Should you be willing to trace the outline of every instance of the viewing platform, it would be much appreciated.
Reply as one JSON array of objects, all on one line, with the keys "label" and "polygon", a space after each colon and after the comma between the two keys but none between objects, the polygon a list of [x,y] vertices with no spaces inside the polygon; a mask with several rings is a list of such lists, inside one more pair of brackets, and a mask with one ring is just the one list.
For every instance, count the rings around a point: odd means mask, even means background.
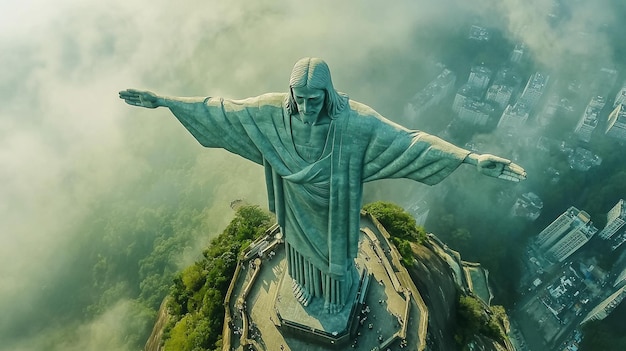
[{"label": "viewing platform", "polygon": [[265,236],[251,244],[240,260],[225,301],[226,313],[223,335],[223,350],[344,350],[423,350],[426,346],[425,342],[428,312],[406,270],[400,263],[400,255],[388,240],[388,234],[368,216],[362,216],[358,256],[355,260],[356,273],[355,283],[350,294],[351,300],[338,314],[327,314],[323,308],[323,301],[315,299],[305,308],[293,294],[281,234],[276,226],[270,229]]}]

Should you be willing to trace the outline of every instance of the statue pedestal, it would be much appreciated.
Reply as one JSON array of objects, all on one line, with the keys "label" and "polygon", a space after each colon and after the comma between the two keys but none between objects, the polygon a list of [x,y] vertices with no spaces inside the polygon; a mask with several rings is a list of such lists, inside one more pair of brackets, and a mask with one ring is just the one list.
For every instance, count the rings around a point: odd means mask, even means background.
[{"label": "statue pedestal", "polygon": [[[290,351],[308,351],[347,350],[370,351],[375,348],[384,350],[402,345],[409,346],[408,350],[420,349],[420,331],[425,336],[428,317],[427,311],[419,307],[414,297],[420,293],[414,290],[406,294],[406,288],[411,285],[407,273],[396,259],[390,260],[388,242],[381,235],[365,235],[363,231],[359,243],[359,253],[355,260],[354,283],[347,302],[343,309],[333,315],[325,312],[323,299],[313,298],[305,308],[292,293],[291,278],[287,273],[287,262],[284,245],[257,244],[264,248],[271,247],[272,254],[265,253],[261,258],[261,263],[254,265],[254,270],[247,262],[234,283],[228,306],[230,318],[223,339],[228,348],[238,350],[251,349],[269,351],[279,350]],[[246,301],[242,308],[238,308],[236,301]],[[404,277],[398,277],[396,273],[402,273]],[[247,261],[257,254],[251,254]]]},{"label": "statue pedestal", "polygon": [[288,334],[324,344],[337,345],[348,342],[354,329],[353,324],[358,322],[354,316],[360,309],[359,298],[367,289],[368,273],[363,269],[353,269],[353,282],[346,305],[339,312],[331,314],[326,312],[323,299],[314,297],[306,307],[301,304],[293,294],[292,285],[292,279],[287,272],[284,272],[278,287],[278,291],[274,301],[274,307],[280,323],[280,329]]}]

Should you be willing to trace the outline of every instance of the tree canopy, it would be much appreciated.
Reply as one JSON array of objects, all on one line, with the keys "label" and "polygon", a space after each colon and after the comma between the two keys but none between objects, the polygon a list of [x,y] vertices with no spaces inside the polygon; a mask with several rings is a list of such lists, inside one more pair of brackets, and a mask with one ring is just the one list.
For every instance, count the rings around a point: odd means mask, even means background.
[{"label": "tree canopy", "polygon": [[363,209],[378,219],[378,220],[387,230],[392,236],[402,239],[414,242],[422,242],[426,237],[426,233],[424,229],[416,224],[415,219],[401,207],[395,204],[388,202],[379,201],[365,205]]},{"label": "tree canopy", "polygon": [[236,269],[237,259],[242,250],[253,240],[262,235],[271,223],[271,215],[255,206],[243,206],[237,210],[236,216],[227,227],[222,234],[215,238],[203,252],[203,258],[186,268],[174,278],[174,284],[170,292],[169,312],[172,317],[164,336],[164,344],[165,350],[187,351],[214,350],[221,350],[221,339],[225,312],[223,304],[228,287]]}]

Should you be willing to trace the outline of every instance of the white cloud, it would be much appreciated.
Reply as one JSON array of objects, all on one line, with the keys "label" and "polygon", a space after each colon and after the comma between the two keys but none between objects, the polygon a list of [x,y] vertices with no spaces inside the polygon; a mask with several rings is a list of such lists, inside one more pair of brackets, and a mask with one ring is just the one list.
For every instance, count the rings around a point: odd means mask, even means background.
[{"label": "white cloud", "polygon": [[[374,65],[386,65],[393,55],[411,53],[429,56],[429,48],[415,41],[415,34],[450,24],[464,16],[494,15],[509,26],[509,35],[523,39],[541,60],[548,62],[568,53],[606,52],[606,39],[597,34],[604,24],[614,21],[608,10],[578,1],[569,19],[554,30],[545,22],[550,1],[484,0],[478,4],[459,0],[425,1],[261,1],[189,1],[181,2],[151,1],[5,0],[0,15],[0,176],[0,309],[6,317],[22,302],[41,291],[33,288],[40,277],[51,277],[50,269],[62,269],[69,259],[62,254],[77,236],[76,226],[100,196],[145,175],[145,160],[136,156],[138,151],[179,146],[197,158],[193,178],[217,185],[214,199],[207,199],[207,207],[226,213],[229,201],[242,196],[260,203],[264,202],[262,171],[222,151],[188,147],[195,142],[164,110],[148,111],[125,106],[117,97],[117,91],[129,87],[146,88],[175,95],[217,95],[241,97],[285,89],[292,64],[302,56],[319,56],[329,61],[337,88],[360,95],[393,94],[394,85],[382,90],[368,75]],[[399,71],[398,77],[412,74]]]}]

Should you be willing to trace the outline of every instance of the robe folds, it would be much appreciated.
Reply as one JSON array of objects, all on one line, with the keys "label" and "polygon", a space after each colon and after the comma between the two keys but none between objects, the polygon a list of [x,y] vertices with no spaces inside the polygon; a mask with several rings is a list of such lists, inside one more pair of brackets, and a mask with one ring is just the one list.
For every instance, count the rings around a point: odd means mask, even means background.
[{"label": "robe folds", "polygon": [[327,137],[322,155],[314,162],[306,162],[296,150],[291,131],[291,118],[286,107],[289,95],[285,93],[271,93],[242,100],[232,100],[210,97],[203,101],[169,106],[172,112],[189,132],[205,147],[222,148],[265,167],[265,172],[270,210],[275,213],[287,243],[324,274],[341,280],[357,255],[363,183],[383,178],[407,178],[431,185],[439,182],[455,170],[470,152],[424,132],[409,130],[386,119],[366,105],[353,101],[338,115],[332,118]]}]

